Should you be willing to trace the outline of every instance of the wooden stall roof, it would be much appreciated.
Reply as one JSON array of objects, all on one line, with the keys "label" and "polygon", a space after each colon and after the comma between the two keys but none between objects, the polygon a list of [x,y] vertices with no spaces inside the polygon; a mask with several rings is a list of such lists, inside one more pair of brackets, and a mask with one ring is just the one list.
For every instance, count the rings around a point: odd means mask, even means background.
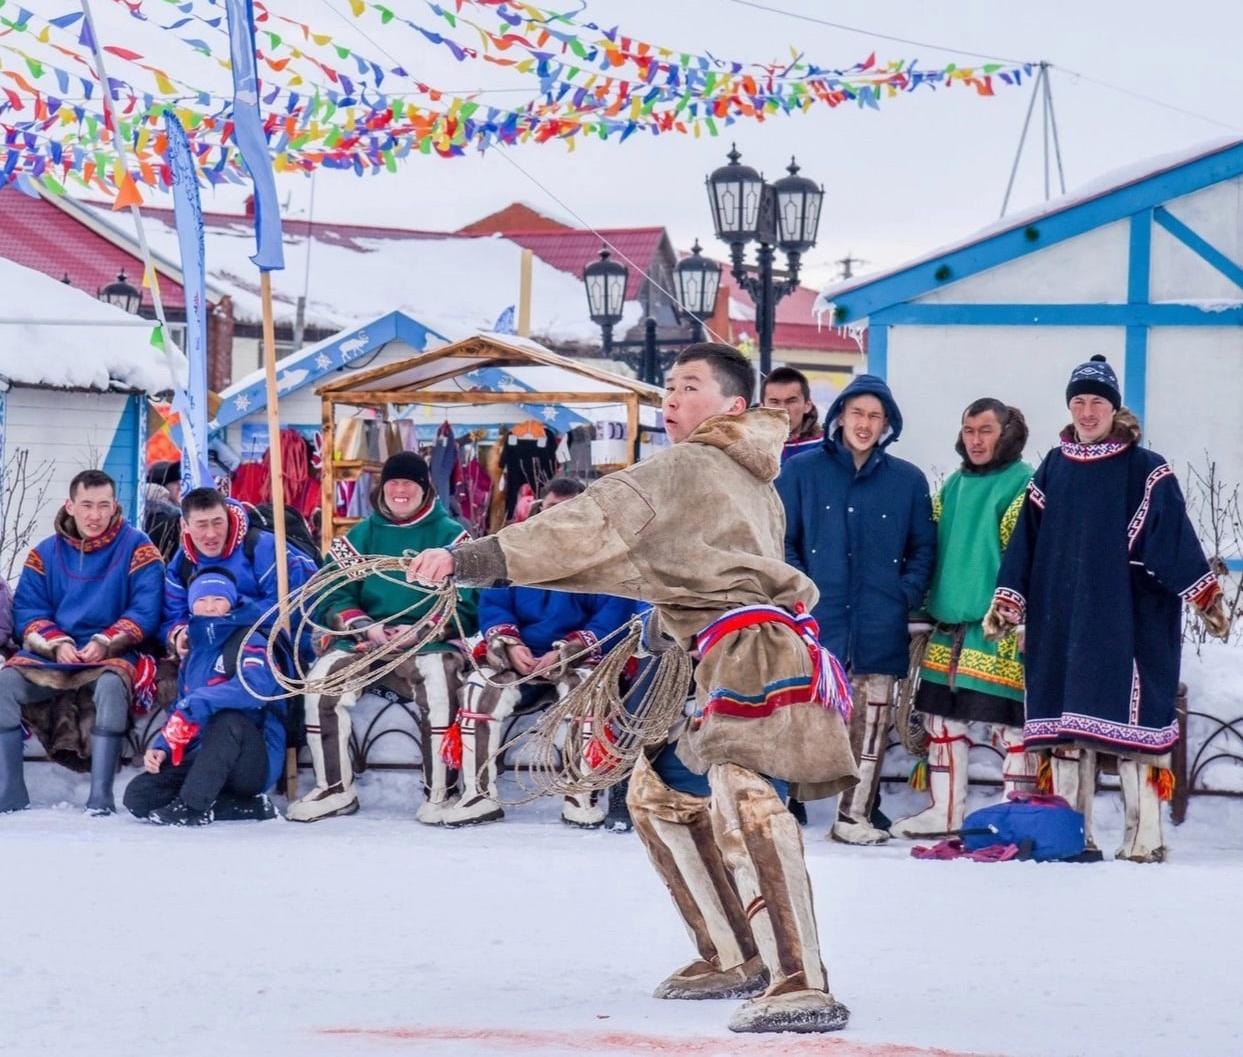
[{"label": "wooden stall roof", "polygon": [[[560,356],[538,343],[515,335],[481,334],[400,361],[349,374],[318,386],[316,392],[331,403],[367,402],[375,394],[391,395],[427,391],[461,393],[461,385],[454,382],[461,376],[488,367],[501,368],[523,382],[522,367],[552,368],[539,371],[539,380],[531,388],[540,393],[583,394],[598,399],[604,395],[623,404],[636,397],[639,404],[659,407],[664,394],[660,388]],[[523,400],[526,395],[515,391],[515,400]]]}]

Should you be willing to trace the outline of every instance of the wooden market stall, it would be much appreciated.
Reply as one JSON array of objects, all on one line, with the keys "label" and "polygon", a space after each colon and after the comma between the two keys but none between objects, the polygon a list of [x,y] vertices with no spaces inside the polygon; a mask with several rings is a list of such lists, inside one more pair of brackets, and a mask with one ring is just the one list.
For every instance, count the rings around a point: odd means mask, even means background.
[{"label": "wooden market stall", "polygon": [[336,510],[337,482],[356,480],[364,473],[378,473],[381,464],[375,459],[343,457],[337,434],[345,420],[367,409],[387,422],[419,405],[443,411],[447,418],[469,415],[470,422],[515,422],[532,416],[532,408],[617,409],[625,418],[625,444],[616,446],[617,460],[595,467],[601,472],[629,465],[635,460],[641,423],[640,408],[659,408],[664,393],[659,388],[560,356],[534,341],[511,335],[481,334],[402,360],[341,377],[316,388],[322,400],[322,490],[323,541],[325,550],[333,537],[347,530],[358,518],[342,516]]}]

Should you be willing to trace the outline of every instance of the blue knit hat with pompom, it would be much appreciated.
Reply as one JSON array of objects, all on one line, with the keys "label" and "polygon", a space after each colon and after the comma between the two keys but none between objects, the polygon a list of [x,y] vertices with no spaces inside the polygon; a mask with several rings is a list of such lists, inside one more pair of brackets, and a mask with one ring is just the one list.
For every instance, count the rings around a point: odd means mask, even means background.
[{"label": "blue knit hat with pompom", "polygon": [[1121,405],[1121,395],[1116,375],[1114,371],[1107,362],[1104,354],[1093,355],[1090,360],[1075,367],[1071,374],[1066,391],[1067,405],[1076,395],[1096,395],[1109,400],[1115,412]]}]

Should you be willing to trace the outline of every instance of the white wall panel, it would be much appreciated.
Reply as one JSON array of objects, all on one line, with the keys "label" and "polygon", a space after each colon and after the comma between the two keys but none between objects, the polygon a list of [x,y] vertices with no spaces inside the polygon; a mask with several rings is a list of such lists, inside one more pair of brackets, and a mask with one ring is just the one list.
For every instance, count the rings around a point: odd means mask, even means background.
[{"label": "white wall panel", "polygon": [[1031,431],[1026,459],[1034,464],[1055,445],[1058,432],[1070,421],[1063,394],[1072,368],[1097,353],[1105,354],[1118,375],[1120,386],[1125,386],[1124,332],[1121,328],[1023,327],[891,327],[889,336],[888,379],[904,418],[904,432],[891,453],[920,465],[931,476],[944,476],[959,463],[953,449],[962,410],[976,398],[991,396],[1023,409]]},{"label": "white wall panel", "polygon": [[[101,467],[109,451],[129,398],[127,394],[74,392],[38,389],[15,386],[5,394],[5,425],[4,456],[6,466],[10,466],[19,449],[29,449],[28,471],[33,477],[43,463],[51,468],[43,503],[35,506],[33,492],[27,495],[25,511],[34,514],[36,525],[31,543],[50,535],[55,511],[68,496],[69,482],[82,470]],[[7,568],[10,547],[6,545],[0,570]],[[5,511],[6,524],[11,524],[16,511]]]},{"label": "white wall panel", "polygon": [[979,304],[998,303],[1032,304],[1095,303],[1124,303],[1127,298],[1127,264],[1129,252],[1129,222],[1116,222],[957,282],[917,299],[921,303]]}]

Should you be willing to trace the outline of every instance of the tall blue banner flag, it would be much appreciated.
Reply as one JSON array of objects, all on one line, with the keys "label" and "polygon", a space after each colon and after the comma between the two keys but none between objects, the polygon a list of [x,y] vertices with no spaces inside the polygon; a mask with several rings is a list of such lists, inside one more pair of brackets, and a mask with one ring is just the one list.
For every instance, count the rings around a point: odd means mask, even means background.
[{"label": "tall blue banner flag", "polygon": [[170,109],[164,112],[167,141],[167,161],[171,171],[175,222],[180,254],[186,313],[186,354],[189,366],[187,386],[175,388],[172,407],[180,415],[183,453],[182,464],[183,486],[199,487],[213,484],[207,461],[208,386],[207,381],[208,340],[203,223],[195,165],[183,126]]},{"label": "tall blue banner flag", "polygon": [[280,270],[284,268],[280,213],[271,159],[258,106],[259,82],[257,71],[252,0],[224,0],[229,27],[230,53],[234,86],[233,120],[235,141],[253,182],[257,253],[250,259],[262,271]]}]

